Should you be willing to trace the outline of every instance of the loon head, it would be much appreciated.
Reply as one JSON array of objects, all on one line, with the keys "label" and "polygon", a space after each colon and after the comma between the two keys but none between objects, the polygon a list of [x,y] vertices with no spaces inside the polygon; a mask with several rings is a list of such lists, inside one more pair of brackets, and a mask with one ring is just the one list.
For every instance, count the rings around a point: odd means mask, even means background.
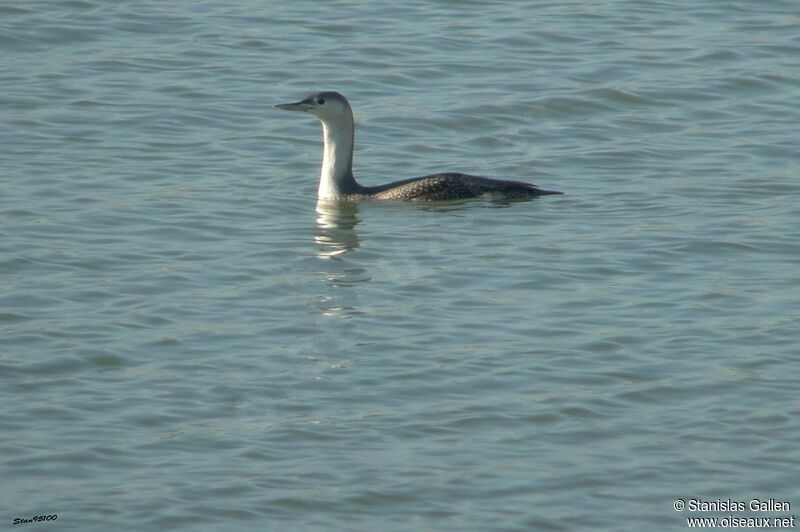
[{"label": "loon head", "polygon": [[344,119],[352,119],[352,110],[346,98],[338,92],[330,91],[325,91],[312,94],[297,103],[280,104],[274,106],[284,110],[308,112],[324,123],[334,123]]}]

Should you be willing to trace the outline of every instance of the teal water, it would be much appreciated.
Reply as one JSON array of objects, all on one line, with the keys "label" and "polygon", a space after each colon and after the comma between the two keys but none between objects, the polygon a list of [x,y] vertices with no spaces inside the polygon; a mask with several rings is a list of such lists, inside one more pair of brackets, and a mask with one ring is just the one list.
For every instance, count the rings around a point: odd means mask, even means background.
[{"label": "teal water", "polygon": [[[6,1],[0,7],[0,401],[0,520],[19,530],[681,530],[688,516],[788,516],[800,508],[800,349],[800,8],[790,1],[472,2],[193,2]],[[349,96],[357,117],[356,177],[365,185],[447,170],[527,180],[568,194],[515,203],[316,205],[322,134],[314,119],[271,108],[317,90],[337,90]],[[674,501],[787,500],[791,512],[675,512]],[[12,526],[14,519],[57,514],[57,521]]]}]

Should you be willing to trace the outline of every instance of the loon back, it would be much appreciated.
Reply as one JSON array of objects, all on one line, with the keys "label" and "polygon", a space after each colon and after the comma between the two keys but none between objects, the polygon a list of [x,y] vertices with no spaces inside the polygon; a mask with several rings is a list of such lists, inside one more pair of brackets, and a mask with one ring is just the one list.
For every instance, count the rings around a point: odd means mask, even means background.
[{"label": "loon back", "polygon": [[431,201],[450,200],[480,197],[488,194],[501,197],[516,198],[556,194],[561,192],[540,189],[535,185],[518,181],[501,180],[453,172],[436,174],[394,182],[385,185],[364,187],[354,179],[352,166],[354,143],[354,122],[352,110],[346,98],[337,92],[329,91],[313,94],[297,103],[275,105],[284,110],[307,112],[322,121],[324,144],[323,160],[318,193],[319,199],[345,200],[361,200],[366,199],[412,201]]},{"label": "loon back", "polygon": [[561,192],[542,189],[530,183],[508,180],[500,180],[460,173],[450,172],[408,179],[374,187],[366,187],[369,197],[382,200],[419,201],[437,201],[454,200],[490,196],[508,198],[528,198],[544,195],[561,194]]}]

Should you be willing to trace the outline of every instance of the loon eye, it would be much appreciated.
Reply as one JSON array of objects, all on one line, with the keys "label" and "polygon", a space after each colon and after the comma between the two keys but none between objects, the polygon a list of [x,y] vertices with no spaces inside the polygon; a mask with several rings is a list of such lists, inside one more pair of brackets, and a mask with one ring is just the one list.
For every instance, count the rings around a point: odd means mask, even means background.
[{"label": "loon eye", "polygon": [[324,105],[326,101],[325,98],[321,97],[318,97],[316,101],[318,105]]}]

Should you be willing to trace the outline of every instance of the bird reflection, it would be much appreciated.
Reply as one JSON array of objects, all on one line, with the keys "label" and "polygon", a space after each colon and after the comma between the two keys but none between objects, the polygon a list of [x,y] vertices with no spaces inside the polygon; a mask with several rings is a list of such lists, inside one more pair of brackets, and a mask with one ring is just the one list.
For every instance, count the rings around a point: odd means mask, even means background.
[{"label": "bird reflection", "polygon": [[[318,231],[314,238],[318,248],[317,257],[325,262],[320,274],[328,286],[334,289],[362,284],[370,281],[371,278],[365,268],[345,259],[345,254],[359,247],[359,241],[355,226],[360,222],[357,204],[325,200],[319,200],[316,208],[318,215],[317,221]],[[358,313],[353,307],[339,303],[342,293],[336,292],[320,298],[320,305],[326,315],[350,315]]]},{"label": "bird reflection", "polygon": [[317,256],[322,259],[331,259],[336,258],[359,246],[358,236],[354,228],[361,221],[358,217],[358,205],[354,203],[323,200],[319,200],[316,207],[318,215],[317,224],[319,229],[314,239],[319,247]]}]

